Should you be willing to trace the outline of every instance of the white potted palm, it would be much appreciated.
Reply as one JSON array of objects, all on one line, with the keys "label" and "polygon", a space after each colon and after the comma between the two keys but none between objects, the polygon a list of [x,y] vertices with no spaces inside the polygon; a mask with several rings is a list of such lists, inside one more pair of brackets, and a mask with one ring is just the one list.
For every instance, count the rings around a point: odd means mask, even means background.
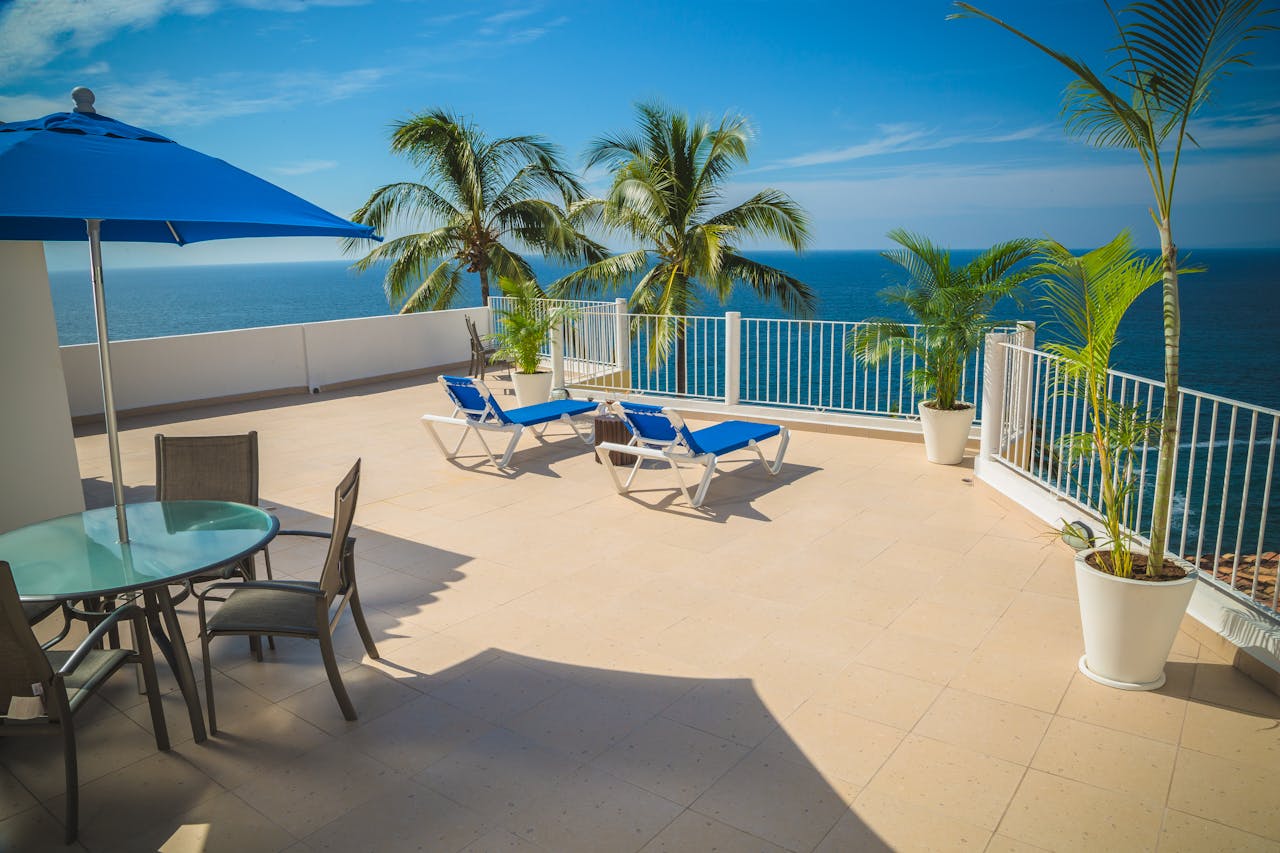
[{"label": "white potted palm", "polygon": [[911,356],[916,366],[908,373],[917,392],[931,396],[918,404],[928,461],[943,464],[960,464],[976,413],[974,403],[960,399],[965,365],[982,343],[988,331],[1000,324],[989,316],[1001,300],[1015,296],[1030,273],[1015,268],[1034,253],[1035,241],[1021,239],[1000,243],[988,249],[963,266],[953,266],[949,251],[933,245],[928,239],[897,228],[887,236],[903,248],[881,254],[905,274],[905,280],[880,292],[883,302],[904,309],[924,329],[919,332],[896,320],[876,318],[848,339],[847,348],[854,358],[870,366],[905,354]]},{"label": "white potted palm", "polygon": [[1193,592],[1196,572],[1169,560],[1155,561],[1133,536],[1138,482],[1134,471],[1143,447],[1159,440],[1160,413],[1113,399],[1109,372],[1120,321],[1139,295],[1162,280],[1162,261],[1144,259],[1134,252],[1127,231],[1108,244],[1078,258],[1056,241],[1041,244],[1042,262],[1035,267],[1042,302],[1052,317],[1047,330],[1058,338],[1042,348],[1057,358],[1058,393],[1080,399],[1085,407],[1083,431],[1063,437],[1060,449],[1075,478],[1086,479],[1101,499],[1102,538],[1096,542],[1078,525],[1066,525],[1063,535],[1096,546],[1076,552],[1075,570],[1085,649],[1078,666],[1087,677],[1109,686],[1133,690],[1153,690],[1164,684],[1164,665]]},{"label": "white potted palm", "polygon": [[518,406],[548,402],[552,388],[552,372],[541,367],[541,352],[554,328],[576,313],[570,306],[551,303],[534,279],[517,279],[502,277],[499,282],[504,295],[510,298],[510,303],[494,310],[496,320],[493,338],[498,346],[492,357],[493,361],[508,361],[513,365],[512,378]]}]

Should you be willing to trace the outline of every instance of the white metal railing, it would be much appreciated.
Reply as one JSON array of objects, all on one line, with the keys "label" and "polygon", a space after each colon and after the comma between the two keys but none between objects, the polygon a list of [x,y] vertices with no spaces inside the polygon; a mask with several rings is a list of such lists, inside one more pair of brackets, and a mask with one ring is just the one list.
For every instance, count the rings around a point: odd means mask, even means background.
[{"label": "white metal railing", "polygon": [[[549,366],[563,362],[564,385],[632,394],[650,394],[843,413],[917,419],[916,407],[921,398],[909,375],[918,364],[907,345],[873,368],[858,362],[847,353],[846,345],[853,335],[871,324],[861,322],[744,318],[734,311],[721,316],[670,317],[628,313],[625,300],[610,302],[547,300],[547,305],[570,305],[575,313],[545,345],[543,355]],[[978,351],[966,364],[962,378],[962,397],[980,406],[984,352]],[[501,325],[500,312],[511,304],[506,296],[490,300],[495,310],[495,328]],[[919,340],[927,336],[923,326],[907,326]]]},{"label": "white metal railing", "polygon": [[[1183,387],[1178,402],[1180,434],[1174,457],[1173,508],[1166,530],[1169,553],[1201,568],[1209,581],[1274,618],[1280,618],[1280,590],[1276,582],[1276,551],[1280,549],[1280,492],[1275,487],[1280,412]],[[1091,511],[1099,511],[1101,477],[1113,475],[1098,469],[1096,457],[1068,458],[1064,451],[1064,438],[1087,429],[1091,418],[1083,398],[1063,382],[1061,359],[1048,353],[1001,341],[1003,368],[999,380],[1003,397],[993,457],[1067,500]],[[1164,383],[1118,371],[1111,371],[1107,390],[1111,399],[1138,410],[1148,420],[1159,421],[1164,401]],[[1158,446],[1145,443],[1136,454],[1133,474],[1138,485],[1129,528],[1140,541],[1149,541]]]}]

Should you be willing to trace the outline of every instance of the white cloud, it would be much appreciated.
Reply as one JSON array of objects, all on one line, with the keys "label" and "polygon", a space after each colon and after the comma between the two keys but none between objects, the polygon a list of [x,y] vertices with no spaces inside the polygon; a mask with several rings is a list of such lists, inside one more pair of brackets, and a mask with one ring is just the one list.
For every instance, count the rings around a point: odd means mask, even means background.
[{"label": "white cloud", "polygon": [[84,52],[109,41],[119,32],[126,29],[146,29],[164,17],[172,15],[206,16],[229,6],[240,6],[264,11],[299,12],[315,6],[345,6],[362,4],[368,0],[113,0],[107,13],[102,4],[80,0],[12,0],[0,15],[0,79],[18,79],[39,70],[67,51]]},{"label": "white cloud", "polygon": [[290,176],[304,175],[336,168],[340,164],[336,161],[330,160],[305,160],[274,167],[273,171],[279,174]]},{"label": "white cloud", "polygon": [[87,75],[103,75],[110,72],[110,64],[104,61],[100,61],[91,64],[82,69],[80,73]]},{"label": "white cloud", "polygon": [[779,161],[774,167],[792,168],[834,164],[899,153],[943,149],[965,144],[996,144],[1035,139],[1046,135],[1048,127],[1044,125],[1034,125],[1012,131],[962,134],[942,136],[936,131],[909,124],[879,125],[877,135],[867,141],[840,148],[826,149],[802,154]]},{"label": "white cloud", "polygon": [[40,117],[55,112],[65,112],[70,110],[73,105],[69,96],[64,100],[55,100],[35,95],[24,95],[10,96],[0,95],[0,122],[26,120]]}]

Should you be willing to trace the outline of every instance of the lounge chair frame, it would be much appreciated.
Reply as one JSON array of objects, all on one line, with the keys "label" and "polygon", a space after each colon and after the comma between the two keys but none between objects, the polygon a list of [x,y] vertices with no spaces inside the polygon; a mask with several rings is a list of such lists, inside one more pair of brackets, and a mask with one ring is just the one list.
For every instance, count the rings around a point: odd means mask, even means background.
[{"label": "lounge chair frame", "polygon": [[[613,411],[622,418],[632,432],[630,443],[603,442],[595,447],[596,454],[607,470],[618,494],[627,494],[645,459],[664,462],[670,467],[681,490],[693,508],[702,507],[717,465],[720,455],[695,450],[690,441],[692,434],[682,417],[673,409],[664,407],[659,411],[670,421],[674,437],[668,440],[642,436],[622,405],[615,404]],[[756,440],[749,441],[746,448],[756,453],[761,464],[770,475],[777,475],[781,469],[789,442],[789,428],[780,425],[779,444],[774,459],[769,460]],[[624,482],[611,458],[611,451],[634,455],[636,459]],[[704,470],[695,491],[691,492],[680,470],[682,464],[703,466]]]},{"label": "lounge chair frame", "polygon": [[[421,422],[445,458],[452,461],[457,457],[468,435],[475,434],[491,464],[505,471],[526,427],[511,420],[508,414],[498,406],[492,393],[482,380],[472,378],[465,381],[474,387],[483,402],[481,408],[469,408],[453,391],[449,380],[456,382],[461,378],[442,376],[438,380],[455,407],[452,416],[428,414],[421,415]],[[578,415],[564,414],[552,420],[530,426],[531,430],[540,440],[551,423],[563,422],[568,425],[578,439],[588,446],[593,443],[593,431],[578,428],[575,418],[592,416],[595,411]],[[436,423],[464,427],[463,431],[452,451],[448,449],[436,428]],[[499,458],[484,439],[483,432],[507,433],[510,437]]]}]

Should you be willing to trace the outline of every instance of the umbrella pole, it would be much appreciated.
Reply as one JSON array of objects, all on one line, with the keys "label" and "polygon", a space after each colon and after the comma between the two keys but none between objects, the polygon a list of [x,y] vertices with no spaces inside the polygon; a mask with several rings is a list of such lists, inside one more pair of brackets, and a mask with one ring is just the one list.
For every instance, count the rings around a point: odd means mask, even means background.
[{"label": "umbrella pole", "polygon": [[86,219],[91,261],[91,273],[105,416],[115,510],[120,543],[129,542],[124,496],[116,414],[110,362],[109,341],[104,291],[100,238],[101,220]]}]

